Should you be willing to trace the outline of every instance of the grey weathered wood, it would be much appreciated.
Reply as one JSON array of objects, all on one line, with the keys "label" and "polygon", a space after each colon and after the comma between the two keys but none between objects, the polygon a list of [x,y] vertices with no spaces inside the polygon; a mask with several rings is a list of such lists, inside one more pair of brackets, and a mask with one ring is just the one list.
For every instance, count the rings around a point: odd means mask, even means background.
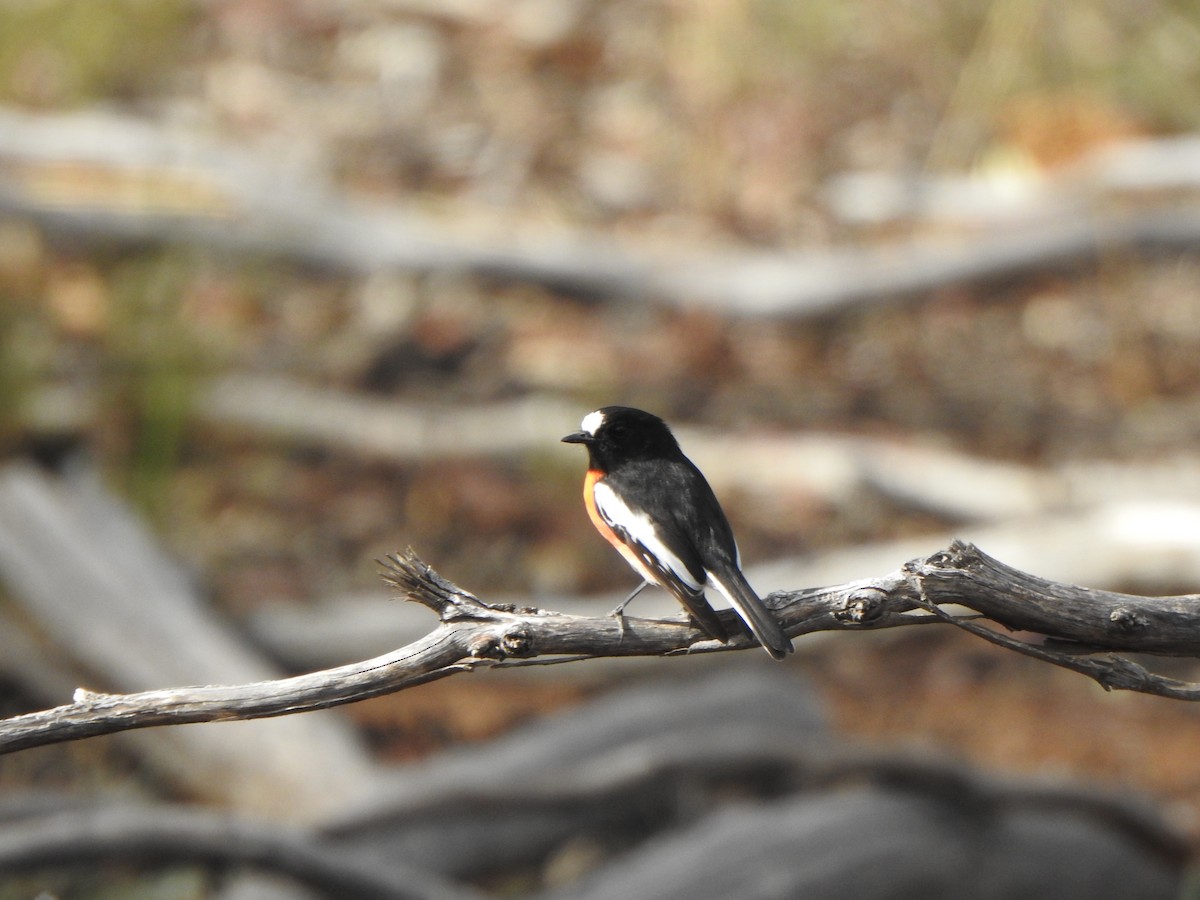
[{"label": "grey weathered wood", "polygon": [[1092,900],[1097,897],[1166,900],[1177,897],[1185,876],[1179,857],[1171,861],[1102,822],[1064,810],[1046,810],[1006,801],[1001,794],[943,780],[933,773],[926,782],[802,794],[769,807],[744,806],[726,810],[608,864],[580,882],[547,895],[555,900],[590,900],[634,896],[651,900],[802,897],[806,900],[891,900],[900,896],[944,900],[968,897],[984,900]]},{"label": "grey weathered wood", "polygon": [[581,416],[578,408],[550,398],[538,397],[474,406],[419,405],[308,384],[292,379],[248,376],[243,374],[214,379],[201,390],[195,414],[214,424],[272,436],[300,443],[344,448],[366,456],[401,461],[489,456],[509,456],[555,445],[560,433]]},{"label": "grey weathered wood", "polygon": [[[1147,252],[1188,251],[1200,244],[1200,213],[1173,207],[1125,216],[1068,208],[1047,222],[1036,216],[1022,227],[987,230],[952,240],[928,238],[875,247],[806,252],[756,252],[729,247],[657,256],[592,234],[566,233],[523,240],[507,235],[485,241],[413,211],[373,208],[333,193],[316,172],[285,172],[273,161],[256,159],[232,147],[137,120],[97,113],[49,116],[0,109],[0,213],[30,219],[56,238],[138,246],[182,243],[207,247],[225,255],[283,258],[354,274],[391,270],[466,273],[505,281],[528,282],[583,295],[650,299],[683,307],[716,310],[723,314],[797,319],[871,304],[923,297],[949,285],[996,282],[1040,272],[1078,269],[1115,250]],[[57,173],[72,166],[102,170],[113,183],[134,185],[106,205],[102,196],[73,199],[69,190],[54,190]],[[131,194],[154,199],[140,206],[128,204]]]},{"label": "grey weathered wood", "polygon": [[[333,871],[384,881],[407,864],[442,876],[472,878],[527,868],[581,837],[619,833],[623,841],[646,840],[636,857],[646,863],[662,850],[661,874],[672,870],[671,834],[697,834],[697,821],[734,804],[747,814],[745,835],[727,837],[707,850],[708,863],[746,879],[764,862],[761,830],[781,805],[823,808],[817,819],[838,827],[837,805],[821,806],[825,796],[855,796],[867,791],[898,791],[952,819],[999,825],[1035,815],[1092,830],[1088,843],[1116,845],[1125,861],[1145,868],[1149,856],[1176,871],[1188,854],[1187,841],[1153,808],[1139,798],[1069,783],[987,778],[943,757],[858,748],[830,733],[803,680],[787,669],[727,656],[690,667],[663,662],[672,676],[617,691],[562,714],[531,723],[484,745],[462,747],[395,770],[372,796],[351,803],[314,833],[212,819],[199,810],[193,823],[185,809],[150,810],[144,823],[127,807],[94,810],[109,825],[98,848],[85,839],[96,831],[86,808],[54,806],[46,797],[8,799],[0,808],[0,874],[42,862],[126,859],[139,847],[166,847],[154,859],[258,866],[259,848],[289,847],[301,857],[287,871],[336,861]],[[816,838],[793,834],[795,852],[766,854],[768,863],[786,870],[803,865],[810,852],[843,867],[862,860],[864,849],[851,840],[821,850]],[[885,844],[904,839],[902,833],[876,832]],[[236,839],[245,832],[255,847],[248,851]],[[152,823],[163,822],[167,834],[159,838]],[[895,861],[897,875],[907,870],[903,861]]]},{"label": "grey weathered wood", "polygon": [[924,599],[935,605],[961,603],[1014,630],[1029,631],[1099,649],[1200,658],[1200,594],[1165,597],[1143,597],[1058,583],[1014,569],[967,544],[956,543],[946,550],[930,557],[914,568]]},{"label": "grey weathered wood", "polygon": [[95,806],[21,817],[0,827],[0,873],[10,877],[24,872],[90,864],[133,864],[142,868],[178,865],[197,865],[218,868],[239,867],[286,876],[329,897],[373,898],[377,900],[469,900],[482,895],[463,885],[453,884],[384,855],[350,860],[337,849],[300,830],[192,808],[113,806]]},{"label": "grey weathered wood", "polygon": [[[660,660],[661,674],[591,700],[568,712],[534,722],[486,744],[462,747],[392,771],[372,795],[351,803],[322,829],[351,855],[388,853],[445,874],[464,876],[536,863],[574,836],[615,831],[640,832],[650,820],[668,828],[685,796],[698,806],[725,791],[790,781],[783,773],[821,769],[821,761],[839,757],[843,744],[832,736],[812,694],[793,671],[728,657],[680,664]],[[481,810],[503,811],[499,816],[480,815]]]},{"label": "grey weathered wood", "polygon": [[[752,638],[740,631],[733,611],[720,611],[734,636],[726,646],[707,639],[687,622],[578,617],[530,608],[490,606],[444,579],[410,552],[389,558],[386,577],[410,598],[432,609],[442,624],[420,641],[376,659],[286,679],[225,687],[210,686],[119,695],[79,692],[73,704],[0,721],[0,752],[154,725],[269,717],[334,706],[407,688],[476,667],[566,662],[599,656],[666,655],[758,649]],[[1178,632],[1179,616],[1200,622],[1200,597],[1142,598],[1065,585],[1054,585],[1053,603],[1043,603],[1028,584],[969,545],[956,542],[947,550],[914,562],[889,575],[830,587],[777,592],[765,598],[791,636],[819,631],[876,629],[950,621],[962,628],[978,629],[976,622],[947,614],[937,603],[989,606],[988,616],[1009,628],[1022,628],[1041,620],[1057,639],[1075,642],[1077,648],[1195,655],[1200,644]],[[1083,667],[1072,654],[1038,650],[1041,658],[1085,672],[1106,686],[1200,700],[1200,688],[1155,675],[1135,663],[1120,658],[1095,660],[1096,668]],[[1139,623],[1165,621],[1172,629],[1162,640]],[[1010,588],[1017,590],[1014,604],[994,604]],[[1043,618],[1056,602],[1059,614]],[[937,592],[938,602],[929,599],[930,587]]]},{"label": "grey weathered wood", "polygon": [[124,694],[107,694],[77,689],[73,703],[42,712],[19,716],[0,722],[0,752],[160,725],[267,718],[331,707],[392,692],[471,668],[470,654],[452,632],[437,631],[418,642],[386,656],[351,665],[290,678],[226,686],[212,685]]},{"label": "grey weathered wood", "polygon": [[[1117,502],[1200,501],[1200,456],[1184,453],[1153,461],[1079,460],[1041,468],[971,456],[930,442],[811,431],[784,433],[725,433],[685,426],[674,429],[681,443],[719,493],[722,487],[775,498],[784,490],[836,504],[848,502],[864,490],[878,491],[906,505],[956,521],[982,521],[1045,515],[1060,511]],[[239,374],[219,376],[197,386],[194,415],[211,425],[372,458],[404,462],[452,458],[511,458],[548,450],[582,413],[579,407],[545,394],[456,408],[379,398],[287,378]],[[84,388],[59,386],[33,392],[26,420],[33,429],[57,431],[75,429],[96,413],[99,399]]]},{"label": "grey weathered wood", "polygon": [[[261,682],[277,677],[280,671],[209,608],[184,573],[170,560],[127,506],[103,487],[94,473],[80,466],[54,476],[28,463],[14,462],[0,468],[0,573],[12,602],[22,608],[22,625],[42,647],[41,659],[20,676],[28,683],[39,682],[44,692],[57,691],[66,677],[129,692],[152,687],[236,681]],[[366,790],[375,768],[356,734],[342,721],[317,715],[273,723],[242,723],[220,734],[204,729],[178,729],[150,740],[132,734],[133,749],[181,791],[220,799],[234,807],[268,814],[286,796],[289,817],[299,820],[320,815],[355,791]],[[85,708],[108,722],[128,722],[139,714],[125,702],[75,704],[74,718]],[[124,727],[108,727],[92,733],[123,731]],[[244,718],[230,710],[227,718]],[[9,641],[20,650],[16,635]]]},{"label": "grey weathered wood", "polygon": [[[963,806],[1041,811],[1091,821],[1176,867],[1190,852],[1186,841],[1151,805],[1139,798],[1064,781],[1042,782],[990,779],[940,756],[857,747],[828,730],[804,682],[784,667],[725,657],[676,676],[636,684],[483,745],[463,748],[396,771],[376,795],[350,805],[322,831],[350,855],[392,853],[444,874],[466,876],[539,860],[577,835],[644,835],[690,829],[699,813],[721,807],[733,793],[747,806],[760,796],[769,798],[876,785],[928,794]],[[746,847],[736,841],[712,854],[731,870],[745,872]],[[856,848],[847,845],[840,855],[847,866],[856,858]]]},{"label": "grey weathered wood", "polygon": [[[1200,581],[1200,506],[1182,499],[1192,491],[1182,477],[1179,500],[1148,500],[1108,503],[959,529],[974,541],[1026,570],[1038,571],[1059,582],[1133,585],[1149,594]],[[377,654],[421,638],[428,630],[428,618],[421,608],[390,603],[384,589],[374,592],[330,598],[301,609],[271,603],[245,621],[248,631],[277,658],[285,660],[296,670],[325,667]],[[745,567],[750,582],[764,593],[793,584],[834,584],[864,572],[885,571],[897,561],[925,554],[931,546],[949,546],[952,534],[936,533],[809,554]],[[583,617],[612,608],[624,596],[624,592],[598,596],[548,595],[523,602]],[[639,664],[629,660],[598,661],[586,667],[555,668],[552,677],[598,681]],[[1157,470],[1134,472],[1096,468],[1095,476],[1108,479],[1113,496],[1126,496],[1139,481],[1151,492]],[[663,591],[646,591],[632,610],[641,618],[668,618],[677,615],[678,605]],[[550,677],[545,670],[527,670],[528,677]],[[495,601],[521,603],[521,597],[496,597]],[[651,657],[643,664],[656,665]]]}]

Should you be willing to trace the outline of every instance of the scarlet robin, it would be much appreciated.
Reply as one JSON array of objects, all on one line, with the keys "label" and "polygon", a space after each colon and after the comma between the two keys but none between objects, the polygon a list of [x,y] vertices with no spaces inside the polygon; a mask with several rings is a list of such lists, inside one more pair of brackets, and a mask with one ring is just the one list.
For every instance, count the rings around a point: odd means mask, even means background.
[{"label": "scarlet robin", "polygon": [[739,553],[730,525],[712,489],[698,468],[684,455],[666,423],[654,414],[630,407],[607,406],[585,415],[579,431],[563,437],[564,442],[585,445],[590,460],[583,491],[587,511],[594,526],[644,580],[613,613],[618,614],[647,585],[656,584],[670,592],[707,636],[725,643],[730,635],[704,595],[707,586],[713,586],[723,595],[767,652],[777,660],[794,650],[781,625],[748,583],[740,569]]}]

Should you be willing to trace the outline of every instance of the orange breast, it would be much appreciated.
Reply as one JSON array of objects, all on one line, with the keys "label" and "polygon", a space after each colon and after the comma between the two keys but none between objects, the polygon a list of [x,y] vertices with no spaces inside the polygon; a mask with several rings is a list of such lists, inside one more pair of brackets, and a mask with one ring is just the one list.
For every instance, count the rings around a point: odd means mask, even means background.
[{"label": "orange breast", "polygon": [[590,519],[599,533],[615,547],[621,549],[624,545],[600,515],[595,503],[594,494],[595,483],[603,477],[603,473],[597,470],[589,470],[585,476],[583,494],[586,508]]},{"label": "orange breast", "polygon": [[603,477],[604,473],[597,470],[589,470],[585,475],[583,494],[586,508],[590,519],[597,530],[626,560],[639,574],[651,581],[656,580],[654,576],[648,572],[638,557],[621,539],[605,521],[596,507],[594,496],[594,486]]}]

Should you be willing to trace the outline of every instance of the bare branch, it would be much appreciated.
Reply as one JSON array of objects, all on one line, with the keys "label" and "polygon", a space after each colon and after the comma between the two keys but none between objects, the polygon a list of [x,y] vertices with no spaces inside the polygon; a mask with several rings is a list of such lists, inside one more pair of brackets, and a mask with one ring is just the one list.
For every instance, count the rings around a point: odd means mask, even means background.
[{"label": "bare branch", "polygon": [[[474,668],[534,659],[660,656],[757,648],[730,609],[719,613],[734,636],[727,645],[708,639],[687,621],[573,616],[534,608],[488,604],[439,575],[410,550],[382,562],[385,580],[438,615],[440,627],[410,645],[374,659],[285,679],[230,686],[205,686],[127,694],[101,694],[78,690],[73,704],[0,721],[0,752],[157,725],[271,717],[334,706],[401,690]],[[1114,656],[1091,658],[1089,652],[1119,650],[1181,656],[1200,655],[1195,623],[1200,622],[1200,596],[1147,598],[1058,584],[1007,567],[967,544],[956,541],[947,549],[915,561],[886,576],[834,586],[773,593],[765,598],[791,636],[831,630],[864,630],[946,622],[1005,647],[1089,675],[1107,687],[1191,700],[1200,699],[1200,687],[1152,674],[1135,662]],[[1037,646],[1001,635],[973,621],[982,615],[1004,626],[1074,643],[1083,655]],[[949,603],[969,607],[974,613],[956,617],[942,608]]]},{"label": "bare branch", "polygon": [[932,555],[913,569],[919,580],[921,596],[931,604],[961,603],[1014,630],[1025,630],[1097,648],[1190,657],[1200,656],[1200,594],[1165,597],[1143,597],[1057,583],[1010,568],[967,543],[956,541],[946,550]]},{"label": "bare branch", "polygon": [[[1153,673],[1135,661],[1110,654],[1095,657],[1086,655],[1116,648],[1175,656],[1196,656],[1200,643],[1194,636],[1196,616],[1200,614],[1200,595],[1165,597],[1141,597],[1060,584],[1041,579],[1002,564],[971,545],[955,541],[947,551],[934,555],[915,568],[921,585],[920,606],[939,619],[1007,649],[1087,675],[1108,690],[1128,690],[1184,700],[1200,700],[1200,686]],[[1038,631],[1051,642],[1040,645],[1019,640],[943,610],[939,603],[963,603],[1012,629]],[[960,593],[959,582],[966,576],[975,590]]]},{"label": "bare branch", "polygon": [[1200,684],[1187,683],[1153,673],[1134,661],[1110,654],[1099,658],[1079,656],[1078,652],[1059,650],[1024,642],[997,632],[961,617],[951,615],[930,602],[928,607],[936,616],[994,644],[1091,677],[1107,690],[1128,690],[1184,700],[1200,700]]}]

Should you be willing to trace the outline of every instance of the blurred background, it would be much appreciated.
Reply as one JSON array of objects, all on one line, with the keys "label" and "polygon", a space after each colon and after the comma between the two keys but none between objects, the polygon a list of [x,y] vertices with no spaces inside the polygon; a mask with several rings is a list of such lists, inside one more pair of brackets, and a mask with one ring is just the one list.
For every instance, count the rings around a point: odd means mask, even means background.
[{"label": "blurred background", "polygon": [[[114,691],[249,680],[359,660],[414,640],[434,626],[427,612],[390,601],[373,560],[410,545],[443,575],[483,596],[600,615],[634,585],[632,572],[591,530],[580,501],[582,454],[557,442],[593,407],[622,402],[662,414],[712,482],[734,525],[751,580],[764,592],[881,575],[959,536],[1018,568],[1094,587],[1160,594],[1200,590],[1200,6],[1180,0],[930,2],[357,0],[0,0],[0,710],[7,716],[66,702],[74,685]],[[10,795],[110,795],[320,821],[343,803],[311,774],[344,750],[347,792],[363,787],[366,768],[426,762],[644,682],[766,668],[854,746],[936,754],[1003,777],[1071,780],[1141,794],[1190,842],[1200,841],[1200,711],[1178,701],[1107,693],[1088,680],[939,628],[800,638],[794,660],[775,668],[764,655],[556,666],[542,674],[477,672],[301,720],[285,740],[264,729],[278,783],[246,762],[247,782],[215,780],[155,731],[27,751],[0,760],[0,791]],[[242,725],[169,730],[208,733],[218,759]],[[672,603],[643,595],[632,614],[673,613]],[[1192,663],[1158,659],[1157,670],[1194,679]],[[171,883],[178,896],[204,895],[202,880]],[[517,882],[530,891],[546,874],[532,864]]]}]

